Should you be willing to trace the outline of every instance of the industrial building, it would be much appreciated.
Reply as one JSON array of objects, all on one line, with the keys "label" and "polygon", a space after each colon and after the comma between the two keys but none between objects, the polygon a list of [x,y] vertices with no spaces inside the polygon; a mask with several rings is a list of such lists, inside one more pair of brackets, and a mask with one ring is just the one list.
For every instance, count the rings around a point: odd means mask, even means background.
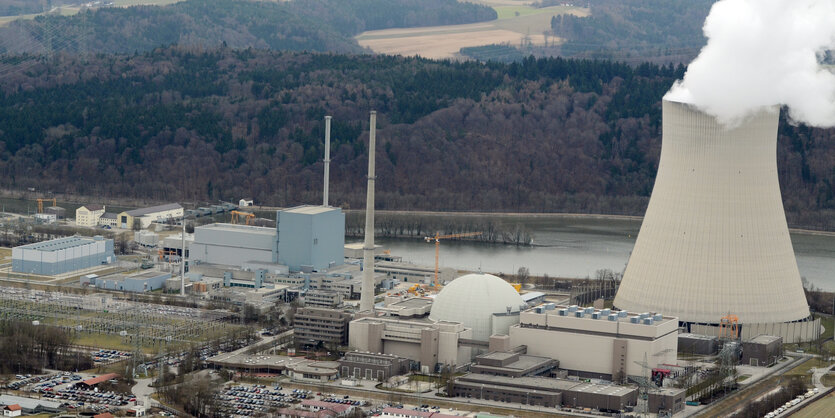
[{"label": "industrial building", "polygon": [[348,352],[343,358],[339,360],[339,368],[342,377],[350,377],[361,379],[383,381],[393,376],[402,375],[409,372],[411,361],[396,355],[390,354],[359,352]]},{"label": "industrial building", "polygon": [[683,411],[686,399],[686,390],[674,388],[660,388],[648,391],[647,396],[647,404],[648,412],[659,414],[665,413],[672,415]]},{"label": "industrial building", "polygon": [[712,355],[718,353],[719,345],[718,337],[687,333],[680,333],[678,336],[678,351],[685,354],[708,355]]},{"label": "industrial building", "polygon": [[[410,263],[393,261],[376,261],[374,271],[378,273],[384,274],[389,278],[407,283],[430,284],[434,283],[434,275],[435,273],[434,266],[423,266]],[[455,269],[444,267],[440,267],[438,273],[438,279],[441,284],[450,283],[455,277]]]},{"label": "industrial building", "polygon": [[126,276],[114,275],[106,277],[93,277],[87,276],[80,278],[81,285],[87,285],[102,289],[135,292],[146,292],[164,288],[166,280],[171,278],[171,273],[154,271],[147,271],[136,275]]},{"label": "industrial building", "polygon": [[94,227],[98,225],[99,218],[105,213],[105,206],[91,204],[82,206],[76,209],[75,220],[77,226]]},{"label": "industrial building", "polygon": [[438,365],[462,365],[470,363],[472,348],[461,343],[472,338],[472,330],[457,322],[422,320],[406,320],[382,317],[363,317],[349,322],[349,346],[359,351],[397,355],[418,362],[424,371],[434,371]]},{"label": "industrial building", "polygon": [[91,237],[72,236],[15,247],[12,251],[12,272],[42,275],[57,275],[111,263],[115,261],[114,248],[114,243],[112,239],[106,239],[100,236]]},{"label": "industrial building", "polygon": [[189,262],[200,263],[217,264],[241,268],[245,262],[277,263],[277,231],[273,228],[221,223],[215,223],[196,227],[194,233],[194,241],[191,245],[189,257]]},{"label": "industrial building", "polygon": [[663,100],[663,139],[658,171],[646,214],[614,302],[617,308],[638,312],[664,312],[686,323],[716,324],[728,313],[735,315],[746,330],[749,325],[787,323],[793,324],[783,337],[789,343],[795,327],[804,327],[809,312],[788,230],[781,197],[776,160],[776,149],[779,109],[775,107],[764,108],[735,126],[724,126],[713,117],[689,104]]},{"label": "industrial building", "polygon": [[472,373],[511,377],[522,377],[546,375],[559,366],[559,361],[545,357],[531,356],[517,352],[491,352],[475,357],[473,364],[469,367]]},{"label": "industrial building", "polygon": [[98,219],[97,225],[100,226],[110,228],[118,228],[118,214],[110,212],[104,212]]},{"label": "industrial building", "polygon": [[348,324],[352,318],[351,314],[338,310],[307,307],[297,309],[294,319],[294,330],[295,344],[298,346],[313,346],[322,345],[345,346],[348,342]]},{"label": "industrial building", "polygon": [[291,271],[321,271],[344,263],[344,244],[345,216],[340,208],[306,205],[279,211],[277,215],[278,247],[278,262],[288,266]]},{"label": "industrial building", "polygon": [[565,406],[577,408],[589,408],[604,411],[620,411],[637,403],[638,391],[635,387],[596,384],[544,377],[508,377],[470,373],[454,379],[452,396],[550,407]]},{"label": "industrial building", "polygon": [[741,364],[766,367],[776,364],[779,359],[783,356],[783,341],[781,337],[775,336],[761,335],[749,341],[742,342],[742,351]]},{"label": "industrial building", "polygon": [[329,290],[320,290],[311,290],[304,292],[302,299],[306,307],[335,308],[342,305],[343,299],[342,293]]},{"label": "industrial building", "polygon": [[511,285],[501,278],[487,274],[468,274],[454,280],[441,290],[435,298],[428,318],[438,321],[448,321],[459,322],[465,327],[472,329],[472,339],[483,342],[487,342],[491,335],[508,335],[509,326],[519,323],[520,311],[528,306],[519,294]]},{"label": "industrial building", "polygon": [[250,355],[233,352],[220,354],[205,360],[213,368],[225,368],[249,374],[272,374],[289,376],[293,381],[312,382],[325,382],[337,380],[339,363],[330,361],[320,361],[310,360],[299,357],[292,357],[276,355]]},{"label": "industrial building", "polygon": [[601,378],[620,381],[628,376],[643,376],[644,370],[638,363],[645,361],[653,368],[665,363],[674,364],[677,358],[677,348],[678,318],[648,313],[636,314],[623,311],[599,310],[574,306],[561,306],[546,304],[522,312],[519,324],[510,327],[510,346],[527,346],[527,354],[547,357],[559,360],[561,368],[579,376]]},{"label": "industrial building", "polygon": [[166,221],[172,219],[182,219],[184,215],[183,207],[177,203],[167,204],[121,212],[117,216],[117,224],[120,228],[127,229],[134,229],[134,222],[139,222],[142,229],[149,227],[154,222]]}]

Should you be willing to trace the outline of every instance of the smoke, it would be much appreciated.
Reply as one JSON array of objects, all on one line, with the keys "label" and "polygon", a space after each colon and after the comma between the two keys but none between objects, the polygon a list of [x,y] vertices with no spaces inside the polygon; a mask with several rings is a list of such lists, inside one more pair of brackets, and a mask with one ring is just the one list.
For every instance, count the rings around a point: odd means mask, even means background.
[{"label": "smoke", "polygon": [[705,22],[703,29],[708,41],[698,56],[689,66],[683,80],[677,81],[664,99],[694,104],[703,111],[716,117],[722,124],[735,125],[756,109],[771,105],[787,105],[791,120],[821,127],[835,127],[835,75],[832,68],[821,64],[824,52],[835,49],[835,0],[722,0],[714,4]]}]

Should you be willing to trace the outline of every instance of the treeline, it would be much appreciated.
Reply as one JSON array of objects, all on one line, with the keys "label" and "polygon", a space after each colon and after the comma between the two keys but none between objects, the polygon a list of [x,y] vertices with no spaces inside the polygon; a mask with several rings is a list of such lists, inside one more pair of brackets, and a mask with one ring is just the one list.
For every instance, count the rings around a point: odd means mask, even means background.
[{"label": "treeline", "polygon": [[72,338],[68,332],[56,327],[42,325],[34,326],[31,322],[5,319],[0,321],[0,372],[4,374],[35,373],[42,373],[44,368],[63,370],[81,370],[93,367],[92,360],[88,354],[81,352],[76,352],[71,349]]},{"label": "treeline", "polygon": [[468,23],[496,19],[496,12],[489,7],[449,0],[297,0],[286,2],[273,2],[238,0],[188,0],[166,6],[140,6],[125,8],[116,7],[86,10],[74,16],[46,15],[30,20],[19,20],[0,28],[0,53],[118,53],[150,50],[157,47],[175,44],[186,46],[216,47],[224,44],[234,48],[266,48],[278,50],[319,51],[354,53],[364,51],[352,37],[362,31],[395,27],[427,26]]},{"label": "treeline", "polygon": [[[376,214],[375,219],[375,234],[380,237],[393,238],[404,238],[423,239],[427,237],[433,237],[437,234],[441,235],[478,233],[478,235],[470,236],[456,239],[460,240],[517,245],[529,245],[533,243],[532,234],[527,228],[522,225],[513,223],[499,223],[487,216],[470,215],[466,216],[442,216],[406,214]],[[363,237],[365,225],[364,212],[351,212],[346,215],[346,222],[345,233],[347,237]]]},{"label": "treeline", "polygon": [[[272,51],[170,47],[133,55],[101,55],[87,58],[59,55],[52,59],[24,56],[13,57],[29,66],[27,71],[8,74],[0,80],[0,187],[90,196],[125,196],[150,202],[237,200],[244,196],[264,205],[284,207],[321,201],[324,115],[333,115],[331,151],[331,204],[364,209],[368,110],[378,110],[377,208],[399,210],[643,214],[653,186],[661,146],[661,99],[674,80],[683,76],[684,66],[644,64],[634,66],[607,61],[527,58],[518,63],[456,63],[387,56],[353,56]],[[780,182],[790,225],[817,229],[835,229],[835,130],[794,126],[781,117],[777,154]]]},{"label": "treeline", "polygon": [[715,0],[672,1],[664,0],[589,0],[591,14],[585,18],[566,14],[553,17],[551,21],[551,27],[553,34],[566,40],[559,48],[562,55],[567,56],[626,60],[631,57],[638,57],[642,60],[659,59],[671,62],[689,62],[699,51],[706,41],[702,32],[703,23],[711,7]]}]

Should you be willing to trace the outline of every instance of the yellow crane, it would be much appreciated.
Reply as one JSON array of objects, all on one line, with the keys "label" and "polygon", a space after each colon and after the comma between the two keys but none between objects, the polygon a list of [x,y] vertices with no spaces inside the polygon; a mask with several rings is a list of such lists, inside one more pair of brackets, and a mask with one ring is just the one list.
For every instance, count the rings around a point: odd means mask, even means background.
[{"label": "yellow crane", "polygon": [[238,211],[231,211],[230,214],[232,215],[231,222],[233,224],[237,224],[240,222],[240,218],[245,218],[245,225],[249,225],[251,220],[255,218],[255,216],[253,213]]},{"label": "yellow crane", "polygon": [[441,239],[447,239],[468,237],[481,235],[483,232],[473,232],[469,233],[453,234],[445,235],[441,235],[438,233],[433,237],[425,237],[426,242],[435,242],[435,263],[434,280],[433,284],[436,289],[439,287],[438,277],[439,269],[439,248]]},{"label": "yellow crane", "polygon": [[50,198],[52,199],[44,198],[37,198],[38,206],[38,213],[43,213],[43,202],[47,200],[47,202],[51,200],[54,206],[52,207],[57,206],[57,202],[56,198]]}]

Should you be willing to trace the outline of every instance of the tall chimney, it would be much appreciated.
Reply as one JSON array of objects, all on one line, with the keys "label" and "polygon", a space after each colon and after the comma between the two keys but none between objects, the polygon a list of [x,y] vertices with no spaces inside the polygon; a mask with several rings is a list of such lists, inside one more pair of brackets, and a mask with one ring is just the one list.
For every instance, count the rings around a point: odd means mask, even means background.
[{"label": "tall chimney", "polygon": [[182,223],[181,260],[181,272],[180,295],[185,297],[185,275],[186,253],[185,241],[186,227],[186,218],[184,213],[182,219]]},{"label": "tall chimney", "polygon": [[366,213],[365,226],[365,237],[363,249],[363,274],[360,307],[360,312],[373,311],[374,303],[374,196],[375,178],[376,111],[370,111],[370,118],[369,145],[367,191]]},{"label": "tall chimney", "polygon": [[330,140],[331,120],[332,116],[325,116],[325,145],[324,168],[324,181],[323,202],[323,206],[327,207],[329,204],[328,200],[329,196],[329,174],[330,152]]}]

